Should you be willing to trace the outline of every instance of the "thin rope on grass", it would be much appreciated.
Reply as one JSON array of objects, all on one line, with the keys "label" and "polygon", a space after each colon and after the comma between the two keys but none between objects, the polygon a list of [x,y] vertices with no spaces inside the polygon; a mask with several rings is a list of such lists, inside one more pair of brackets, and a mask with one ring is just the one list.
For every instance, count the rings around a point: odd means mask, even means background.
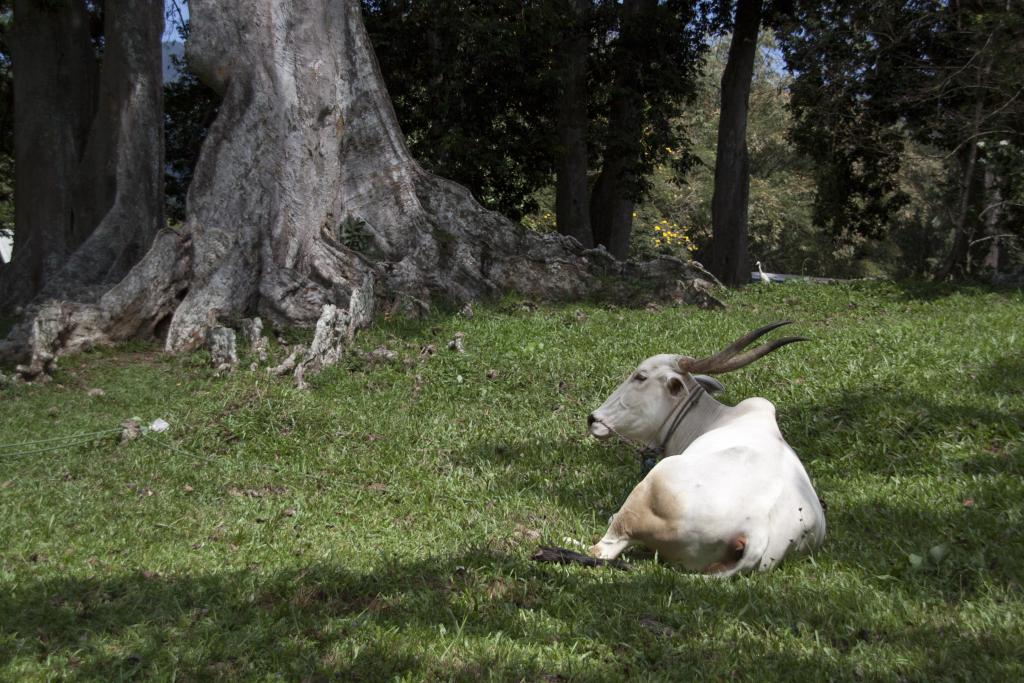
[{"label": "thin rope on grass", "polygon": [[[47,439],[9,444],[0,444],[0,457],[19,457],[75,448],[96,440],[105,435],[110,435],[121,430],[118,428],[51,439]],[[51,443],[55,441],[61,442],[40,448],[34,448],[27,450],[14,450],[28,446],[45,443]]]},{"label": "thin rope on grass", "polygon": [[[14,443],[0,444],[0,458],[7,457],[19,457],[78,447],[87,443],[112,434],[122,432],[124,425],[122,426],[89,432]],[[148,425],[140,425],[141,436],[145,436],[151,431],[162,432],[169,426],[163,419],[158,419]],[[27,447],[40,445],[41,444],[48,444],[40,448],[31,448],[23,450]]]},{"label": "thin rope on grass", "polygon": [[0,444],[0,451],[11,450],[44,443],[51,443],[59,441],[76,441],[82,439],[87,440],[97,436],[120,431],[120,427],[93,432],[61,436],[9,444]]},{"label": "thin rope on grass", "polygon": [[94,439],[86,439],[81,441],[66,443],[44,448],[26,451],[9,452],[0,454],[0,456],[11,456],[18,457],[56,451],[56,450],[69,449],[84,445]]}]

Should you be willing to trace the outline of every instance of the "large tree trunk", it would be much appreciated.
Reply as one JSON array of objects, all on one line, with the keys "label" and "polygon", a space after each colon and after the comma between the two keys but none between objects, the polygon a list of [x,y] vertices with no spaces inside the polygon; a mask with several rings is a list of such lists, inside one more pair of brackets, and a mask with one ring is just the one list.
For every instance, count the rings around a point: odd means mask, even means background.
[{"label": "large tree trunk", "polygon": [[103,62],[97,89],[97,61],[92,47],[85,4],[80,0],[42,3],[27,0],[15,6],[15,50],[16,241],[12,261],[0,284],[0,308],[24,303],[35,297],[86,297],[93,286],[97,292],[119,281],[145,252],[163,221],[162,63],[163,3],[159,0],[107,0],[104,7],[105,20]]},{"label": "large tree trunk", "polygon": [[100,78],[99,100],[73,192],[75,220],[82,229],[83,244],[73,254],[58,277],[43,290],[50,296],[65,296],[87,286],[116,284],[142,258],[164,221],[164,183],[162,37],[164,25],[164,3],[160,0],[106,0],[103,65]]},{"label": "large tree trunk", "polygon": [[617,64],[614,87],[609,108],[607,139],[601,171],[592,191],[590,208],[591,222],[595,242],[605,246],[612,255],[619,259],[628,258],[632,230],[634,201],[639,184],[638,167],[640,162],[642,133],[642,96],[638,89],[638,81],[641,76],[637,54],[641,49],[643,23],[658,4],[656,0],[624,0],[621,8],[622,16],[620,41],[624,49]]},{"label": "large tree trunk", "polygon": [[712,205],[712,222],[713,226],[711,270],[725,285],[739,285],[749,281],[748,230],[749,162],[746,138],[749,96],[761,17],[762,0],[737,0],[734,27],[726,66],[721,80],[721,104]]},{"label": "large tree trunk", "polygon": [[560,67],[559,79],[560,85],[557,126],[556,197],[556,217],[558,232],[575,238],[585,247],[592,247],[594,242],[591,224],[587,175],[588,165],[587,130],[589,122],[587,111],[587,60],[589,44],[588,18],[592,0],[567,0],[564,9],[572,20],[567,23],[562,44],[558,52]]},{"label": "large tree trunk", "polygon": [[27,302],[57,274],[88,232],[76,219],[72,206],[72,195],[79,160],[84,151],[96,100],[97,64],[90,37],[88,15],[81,0],[67,0],[57,3],[42,3],[37,0],[18,0],[15,4],[11,45],[14,80],[15,235],[11,261],[0,282],[0,309]]},{"label": "large tree trunk", "polygon": [[[358,0],[192,0],[187,58],[196,74],[224,96],[217,119],[209,131],[191,183],[182,233],[161,232],[143,261],[94,305],[60,304],[41,312],[21,332],[36,357],[134,336],[165,334],[168,351],[199,347],[218,319],[238,318],[255,310],[276,325],[318,326],[318,338],[338,334],[337,311],[355,301],[367,307],[365,282],[375,282],[376,304],[418,308],[436,297],[456,303],[510,290],[541,298],[573,298],[594,293],[614,274],[670,288],[703,274],[698,266],[665,259],[643,266],[619,264],[600,252],[585,252],[574,239],[527,232],[478,205],[464,188],[424,172],[408,153],[362,22]],[[716,303],[704,293],[694,293],[704,304]]]}]

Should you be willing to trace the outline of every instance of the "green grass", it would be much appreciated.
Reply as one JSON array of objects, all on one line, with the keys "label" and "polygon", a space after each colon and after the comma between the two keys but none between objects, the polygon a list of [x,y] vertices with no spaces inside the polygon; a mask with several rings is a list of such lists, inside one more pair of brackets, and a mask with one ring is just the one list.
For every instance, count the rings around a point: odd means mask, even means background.
[{"label": "green grass", "polygon": [[[0,444],[107,429],[132,415],[169,420],[171,431],[133,442],[104,438],[67,450],[0,458],[0,679],[319,680],[455,679],[544,680],[1024,680],[1024,294],[1008,292],[869,284],[753,287],[728,295],[728,311],[543,306],[534,313],[506,301],[478,308],[475,317],[384,322],[358,337],[360,351],[384,345],[413,360],[427,343],[439,351],[424,362],[372,365],[355,355],[314,378],[311,392],[298,392],[286,381],[243,369],[226,378],[215,378],[201,354],[170,358],[141,345],[65,358],[53,384],[0,388]],[[727,403],[757,394],[776,402],[782,427],[828,507],[828,538],[816,556],[788,561],[774,572],[724,581],[689,575],[635,553],[633,572],[534,564],[527,558],[540,542],[566,546],[565,536],[593,543],[640,471],[630,446],[587,439],[584,418],[642,358],[658,352],[708,353],[759,324],[781,318],[798,320],[791,330],[814,338],[724,378]],[[466,332],[464,356],[444,349],[458,330]]]}]

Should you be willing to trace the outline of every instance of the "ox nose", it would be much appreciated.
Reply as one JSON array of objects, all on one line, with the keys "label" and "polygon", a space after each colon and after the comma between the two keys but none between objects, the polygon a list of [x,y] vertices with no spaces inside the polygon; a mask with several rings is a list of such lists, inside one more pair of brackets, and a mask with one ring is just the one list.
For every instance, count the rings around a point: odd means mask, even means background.
[{"label": "ox nose", "polygon": [[588,427],[589,427],[595,423],[597,419],[593,413],[592,413],[587,416],[587,423]]}]

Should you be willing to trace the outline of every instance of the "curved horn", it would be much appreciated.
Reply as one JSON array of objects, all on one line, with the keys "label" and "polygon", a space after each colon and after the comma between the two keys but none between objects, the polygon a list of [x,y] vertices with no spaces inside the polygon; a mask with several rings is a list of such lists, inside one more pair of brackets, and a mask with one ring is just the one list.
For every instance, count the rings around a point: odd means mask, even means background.
[{"label": "curved horn", "polygon": [[772,341],[742,353],[744,347],[765,334],[784,325],[791,324],[792,321],[778,321],[754,330],[744,335],[721,351],[711,356],[701,359],[683,358],[679,360],[680,369],[686,372],[692,373],[721,374],[741,368],[753,362],[779,348],[791,343],[809,340],[803,337],[788,337]]}]

